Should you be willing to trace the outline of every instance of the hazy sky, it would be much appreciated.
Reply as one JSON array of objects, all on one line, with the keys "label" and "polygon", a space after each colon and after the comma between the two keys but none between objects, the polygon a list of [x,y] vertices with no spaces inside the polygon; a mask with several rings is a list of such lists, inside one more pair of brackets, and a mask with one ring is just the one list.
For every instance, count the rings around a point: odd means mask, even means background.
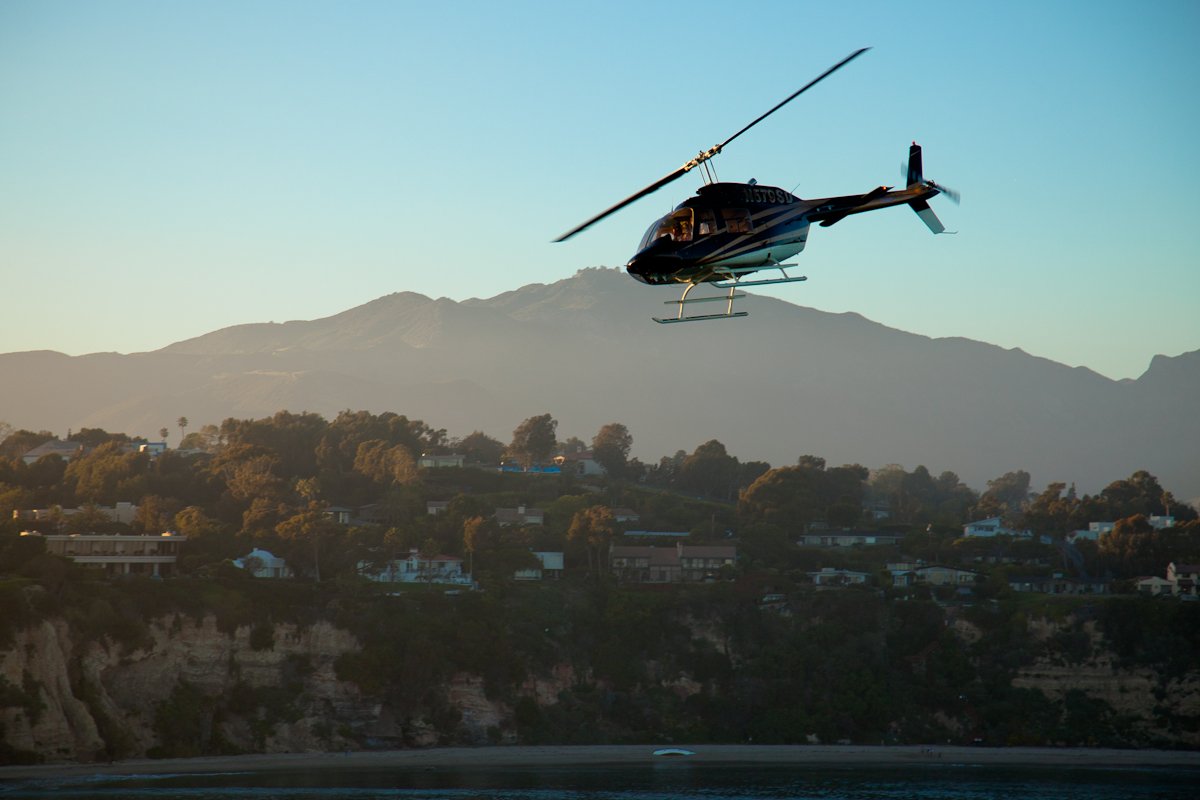
[{"label": "hazy sky", "polygon": [[896,182],[911,139],[924,145],[926,175],[963,192],[960,208],[940,197],[933,205],[954,236],[934,236],[902,206],[815,230],[800,260],[810,281],[768,292],[796,304],[852,312],[906,331],[983,340],[1120,378],[1140,375],[1153,356],[1200,349],[1200,2],[1176,2],[660,2],[93,2],[1,0],[0,10],[0,351],[137,352],[237,323],[323,317],[398,290],[462,299],[563,279],[582,267],[623,265],[649,223],[696,189],[695,172],[562,245],[549,240],[726,137],[859,46],[874,49],[739,139],[714,163],[722,180],[757,179],[807,197],[853,193]]}]

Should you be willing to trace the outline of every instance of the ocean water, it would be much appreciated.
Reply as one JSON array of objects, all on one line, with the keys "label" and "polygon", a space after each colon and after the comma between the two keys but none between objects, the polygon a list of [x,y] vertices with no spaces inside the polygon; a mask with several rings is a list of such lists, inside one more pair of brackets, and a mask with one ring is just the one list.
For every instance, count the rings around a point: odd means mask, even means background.
[{"label": "ocean water", "polygon": [[135,798],[207,800],[288,800],[306,798],[429,800],[668,800],[700,798],[707,800],[775,800],[783,798],[831,800],[905,800],[909,798],[980,800],[1023,798],[1030,800],[1142,800],[1193,797],[1200,775],[1200,768],[1021,768],[959,764],[848,768],[713,764],[671,762],[659,765],[514,768],[345,769],[341,768],[254,772],[99,775],[0,781],[0,798]]}]

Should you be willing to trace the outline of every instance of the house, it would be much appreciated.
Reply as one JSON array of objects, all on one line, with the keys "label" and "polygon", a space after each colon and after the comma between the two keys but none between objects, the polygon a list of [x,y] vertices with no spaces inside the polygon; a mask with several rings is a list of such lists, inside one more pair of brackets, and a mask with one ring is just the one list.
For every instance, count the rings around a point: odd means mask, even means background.
[{"label": "house", "polygon": [[892,533],[882,533],[870,531],[861,531],[846,530],[842,531],[826,531],[812,532],[801,535],[797,541],[798,545],[822,547],[846,547],[858,545],[894,545],[900,542],[903,536]]},{"label": "house", "polygon": [[345,525],[349,525],[354,514],[354,509],[340,506],[329,506],[323,510],[324,515],[329,519],[338,524]]},{"label": "house", "polygon": [[[77,508],[63,508],[59,505],[49,508],[21,509],[13,509],[13,519],[29,522],[53,522],[82,513],[85,509]],[[133,523],[139,507],[130,502],[120,501],[113,506],[91,506],[85,510],[98,512],[110,521],[128,525]]]},{"label": "house", "polygon": [[1161,577],[1155,576],[1140,577],[1136,583],[1138,593],[1153,596],[1173,595],[1175,590],[1176,583]]},{"label": "house", "polygon": [[1066,577],[1059,571],[1049,576],[1010,576],[1007,581],[1011,590],[1018,592],[1031,592],[1047,594],[1066,594],[1070,595],[1089,594],[1107,594],[1109,585],[1103,581],[1082,580]]},{"label": "house", "polygon": [[1174,585],[1173,593],[1177,596],[1197,596],[1197,584],[1200,579],[1200,564],[1176,564],[1172,562],[1167,565],[1166,579]]},{"label": "house", "polygon": [[907,587],[913,585],[916,581],[914,570],[923,565],[924,561],[919,561],[899,562],[889,562],[885,564],[885,569],[892,575],[892,585],[895,587]]},{"label": "house", "polygon": [[614,520],[619,523],[636,523],[640,521],[640,515],[633,509],[621,507],[611,509]]},{"label": "house", "polygon": [[587,477],[602,476],[606,473],[604,468],[595,460],[591,451],[586,451],[579,453],[556,456],[553,460],[563,473]]},{"label": "house", "polygon": [[624,537],[637,538],[666,539],[687,539],[691,534],[687,531],[658,531],[636,530],[629,530],[624,533]]},{"label": "house", "polygon": [[463,467],[465,462],[465,455],[461,454],[433,455],[423,454],[417,460],[418,467],[423,468],[444,468]]},{"label": "house", "polygon": [[463,559],[446,555],[422,556],[416,548],[410,550],[407,558],[390,560],[379,567],[360,561],[357,566],[360,575],[372,581],[388,583],[421,583],[472,586],[473,582],[471,575],[462,571]]},{"label": "house", "polygon": [[677,549],[683,581],[692,581],[715,580],[722,567],[727,566],[732,567],[736,559],[736,548],[732,546],[716,545],[685,545],[679,542]]},{"label": "house", "polygon": [[276,556],[269,551],[258,548],[254,548],[248,555],[233,560],[233,564],[236,568],[249,570],[252,575],[257,578],[279,579],[295,577],[293,572],[284,559]]},{"label": "house", "polygon": [[561,577],[564,567],[563,552],[536,551],[532,553],[540,563],[540,567],[518,570],[514,574],[514,579],[526,581],[531,580],[541,580],[545,578],[557,579]]},{"label": "house", "polygon": [[1107,521],[1101,521],[1099,522],[1089,522],[1089,526],[1088,529],[1089,533],[1095,534],[1095,538],[1099,538],[1101,535],[1112,532],[1115,527],[1115,522]]},{"label": "house", "polygon": [[1000,517],[992,517],[987,519],[971,522],[963,526],[963,535],[970,538],[985,537],[990,537],[1002,535],[1020,538],[1031,538],[1032,534],[1030,530],[1018,531],[1009,529],[1002,524]]},{"label": "house", "polygon": [[947,586],[972,585],[976,583],[980,577],[979,572],[941,565],[927,565],[916,568],[912,573],[916,582],[936,586]]},{"label": "house", "polygon": [[152,460],[166,452],[167,448],[166,442],[146,442],[137,445],[137,452],[148,455]]},{"label": "house", "polygon": [[869,573],[848,570],[829,567],[825,567],[816,572],[808,572],[807,574],[814,584],[819,588],[843,587],[853,585],[865,585],[870,577]]},{"label": "house", "polygon": [[450,501],[441,500],[435,501],[431,500],[426,502],[427,514],[430,515],[436,516],[447,511],[450,503]]},{"label": "house", "polygon": [[1161,530],[1174,527],[1176,523],[1174,516],[1168,516],[1152,515],[1148,517],[1149,524],[1156,530]]},{"label": "house", "polygon": [[544,525],[544,513],[542,509],[522,506],[515,508],[496,508],[493,515],[500,526],[519,525]]},{"label": "house", "polygon": [[622,581],[637,583],[668,583],[716,580],[722,567],[734,565],[736,558],[736,546],[688,545],[678,542],[672,547],[611,545],[609,552],[609,566],[612,574]]},{"label": "house", "polygon": [[95,534],[42,534],[25,530],[21,536],[40,536],[45,540],[47,553],[66,557],[81,565],[101,570],[108,575],[166,576],[174,572],[180,546],[187,538],[168,532],[157,535]]},{"label": "house", "polygon": [[32,465],[43,457],[53,455],[68,461],[87,452],[86,448],[78,442],[68,441],[50,440],[24,453],[21,457],[25,464]]}]

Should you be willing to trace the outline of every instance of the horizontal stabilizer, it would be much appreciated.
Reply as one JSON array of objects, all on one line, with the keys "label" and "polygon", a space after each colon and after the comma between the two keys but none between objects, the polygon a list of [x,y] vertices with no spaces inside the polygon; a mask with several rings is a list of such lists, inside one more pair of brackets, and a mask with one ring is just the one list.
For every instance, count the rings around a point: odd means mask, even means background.
[{"label": "horizontal stabilizer", "polygon": [[822,227],[829,227],[840,221],[851,214],[866,210],[864,206],[879,197],[885,196],[891,187],[885,186],[880,186],[857,198],[857,203],[853,206],[842,211],[833,213],[823,218],[819,225]]},{"label": "horizontal stabilizer", "polygon": [[914,200],[909,202],[910,206],[921,219],[934,234],[940,234],[945,232],[945,228],[927,202],[923,200]]}]

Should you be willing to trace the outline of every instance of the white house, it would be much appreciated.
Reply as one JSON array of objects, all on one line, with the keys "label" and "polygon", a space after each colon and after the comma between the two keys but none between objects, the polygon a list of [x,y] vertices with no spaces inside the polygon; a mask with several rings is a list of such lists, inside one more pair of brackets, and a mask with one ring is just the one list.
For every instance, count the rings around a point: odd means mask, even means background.
[{"label": "white house", "polygon": [[1176,584],[1172,581],[1156,576],[1148,576],[1137,579],[1137,591],[1143,594],[1147,594],[1152,596],[1169,595],[1173,594],[1175,589]]},{"label": "white house", "polygon": [[1166,579],[1173,584],[1173,593],[1178,596],[1197,596],[1200,583],[1200,564],[1176,564],[1172,562],[1167,565]]},{"label": "white house", "polygon": [[254,548],[249,554],[240,558],[233,560],[232,564],[240,569],[248,569],[254,577],[277,579],[295,577],[284,559],[276,556],[269,551],[258,548]]},{"label": "white house", "polygon": [[463,572],[463,559],[454,556],[440,555],[427,557],[422,555],[414,547],[406,559],[396,559],[388,562],[380,567],[372,567],[365,562],[358,562],[358,573],[372,581],[388,583],[420,583],[462,585],[469,586],[473,583],[471,575]]},{"label": "white house", "polygon": [[1156,530],[1161,530],[1174,527],[1176,523],[1175,517],[1171,516],[1150,515],[1148,519],[1149,524]]}]

